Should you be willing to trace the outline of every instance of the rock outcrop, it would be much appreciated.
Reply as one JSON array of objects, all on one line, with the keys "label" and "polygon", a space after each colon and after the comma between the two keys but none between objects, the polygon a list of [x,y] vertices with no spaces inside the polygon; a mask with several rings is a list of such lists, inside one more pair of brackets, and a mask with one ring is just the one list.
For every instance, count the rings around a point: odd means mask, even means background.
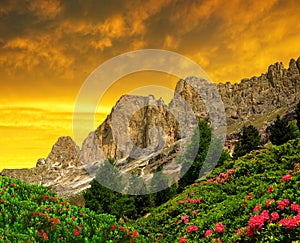
[{"label": "rock outcrop", "polygon": [[53,187],[59,195],[67,197],[76,194],[89,187],[89,183],[92,179],[92,178],[81,165],[78,157],[80,149],[70,137],[66,136],[67,137],[60,137],[56,143],[53,146],[51,151],[46,159],[39,159],[35,168],[27,169],[5,169],[2,171],[2,175],[17,178],[19,178],[29,184],[42,184],[49,187]]}]

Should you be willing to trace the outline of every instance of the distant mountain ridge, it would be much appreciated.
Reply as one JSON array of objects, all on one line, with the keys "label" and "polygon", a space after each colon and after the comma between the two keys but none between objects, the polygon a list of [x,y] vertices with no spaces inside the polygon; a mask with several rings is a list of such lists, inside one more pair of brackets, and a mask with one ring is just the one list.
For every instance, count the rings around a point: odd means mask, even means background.
[{"label": "distant mountain ridge", "polygon": [[[84,141],[81,150],[70,137],[60,137],[47,158],[38,160],[37,167],[30,169],[6,169],[2,171],[2,175],[20,178],[28,183],[44,184],[55,188],[58,194],[66,197],[81,192],[89,186],[89,182],[94,178],[94,174],[88,173],[85,169],[87,165],[91,168],[98,165],[104,158],[114,158],[121,170],[150,174],[160,165],[168,166],[169,162],[174,160],[179,149],[178,142],[182,139],[178,122],[170,110],[176,105],[178,95],[185,100],[194,113],[197,119],[209,119],[207,110],[204,103],[187,80],[179,80],[176,86],[174,97],[167,106],[162,99],[156,100],[151,94],[147,97],[125,95],[121,97],[106,119],[96,130],[91,132]],[[229,83],[216,85],[224,104],[228,126],[246,122],[255,115],[260,117],[277,109],[289,109],[299,102],[300,94],[300,56],[297,60],[291,59],[287,70],[281,62],[269,66],[268,71],[260,76],[244,79],[239,83],[233,84]],[[119,144],[125,144],[121,151],[114,142],[112,118],[115,114],[118,118],[117,123],[119,127],[118,136]],[[187,79],[194,85],[198,85],[198,79],[191,77]],[[153,153],[152,145],[157,145],[156,153]],[[128,138],[124,134],[129,135],[132,142],[127,144]],[[144,153],[140,154],[138,148],[142,148]],[[130,111],[137,110],[132,117]],[[260,127],[262,134],[266,127]],[[186,116],[179,119],[188,119]],[[172,110],[176,113],[176,109]],[[230,141],[230,133],[228,137]]]}]

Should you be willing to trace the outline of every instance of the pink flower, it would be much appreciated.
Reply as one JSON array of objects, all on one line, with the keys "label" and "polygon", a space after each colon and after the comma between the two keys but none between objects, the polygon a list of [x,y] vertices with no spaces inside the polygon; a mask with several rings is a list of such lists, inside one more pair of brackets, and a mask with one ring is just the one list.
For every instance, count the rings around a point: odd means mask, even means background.
[{"label": "pink flower", "polygon": [[273,186],[269,186],[268,189],[268,194],[272,193],[273,191]]},{"label": "pink flower", "polygon": [[198,227],[193,225],[194,226],[188,226],[186,232],[189,233],[194,232],[198,230]]},{"label": "pink flower", "polygon": [[10,186],[13,187],[16,185],[13,183],[11,183]]},{"label": "pink flower", "polygon": [[56,201],[58,199],[52,196],[51,199],[51,201]]},{"label": "pink flower", "polygon": [[121,226],[120,225],[120,229],[123,231],[127,230],[126,229],[125,227]]},{"label": "pink flower", "polygon": [[289,204],[289,200],[287,199],[285,199],[281,201],[278,201],[278,207],[280,210],[284,210],[286,206],[290,205]]},{"label": "pink flower", "polygon": [[207,230],[204,235],[204,237],[208,237],[208,236],[212,235],[213,231],[211,230]]},{"label": "pink flower", "polygon": [[184,219],[184,224],[188,224],[189,222],[189,220],[187,218],[185,221]]},{"label": "pink flower", "polygon": [[272,221],[275,221],[279,219],[279,214],[277,212],[273,212],[272,214],[271,212]]},{"label": "pink flower", "polygon": [[282,182],[288,181],[292,180],[292,176],[288,174],[288,175],[283,176],[282,178]]},{"label": "pink flower", "polygon": [[185,237],[180,237],[180,243],[186,243],[186,241]]},{"label": "pink flower", "polygon": [[283,219],[279,221],[279,224],[284,226],[290,229],[292,229],[296,228],[298,223],[297,220],[298,219],[293,218],[289,218],[287,219]]},{"label": "pink flower", "polygon": [[35,211],[33,214],[33,217],[37,217],[38,215],[37,211],[36,213]]},{"label": "pink flower", "polygon": [[300,206],[299,205],[294,203],[295,204],[291,204],[291,210],[294,211],[298,211],[296,212],[300,213]]},{"label": "pink flower", "polygon": [[48,240],[49,239],[46,233],[43,233],[44,240]]},{"label": "pink flower", "polygon": [[55,224],[56,225],[59,221],[58,217],[52,219],[53,224]]},{"label": "pink flower", "polygon": [[266,204],[267,209],[269,207],[271,203],[275,202],[275,200],[273,199],[268,199],[266,203]]},{"label": "pink flower", "polygon": [[220,222],[216,224],[215,228],[216,232],[221,233],[223,233],[224,229],[224,224],[223,226],[222,222]]},{"label": "pink flower", "polygon": [[182,215],[181,220],[183,220],[183,221],[189,218],[189,216],[187,215],[183,216]]},{"label": "pink flower", "polygon": [[48,196],[46,195],[45,196],[44,194],[43,199],[45,202],[48,198]]},{"label": "pink flower", "polygon": [[251,200],[253,198],[252,193],[249,193],[248,198],[248,200]]},{"label": "pink flower", "polygon": [[214,180],[214,178],[211,178],[206,181],[208,182],[213,182]]},{"label": "pink flower", "polygon": [[253,212],[257,212],[261,210],[260,209],[263,207],[260,205],[256,205],[253,210]]},{"label": "pink flower", "polygon": [[112,227],[113,232],[115,230],[116,230],[117,227],[115,223]]},{"label": "pink flower", "polygon": [[236,234],[236,235],[241,234],[242,234],[242,229],[237,229]]},{"label": "pink flower", "polygon": [[193,211],[192,213],[193,215],[197,215],[197,211]]},{"label": "pink flower", "polygon": [[75,236],[79,236],[80,235],[78,231],[75,229],[74,228],[74,232],[73,232]]}]

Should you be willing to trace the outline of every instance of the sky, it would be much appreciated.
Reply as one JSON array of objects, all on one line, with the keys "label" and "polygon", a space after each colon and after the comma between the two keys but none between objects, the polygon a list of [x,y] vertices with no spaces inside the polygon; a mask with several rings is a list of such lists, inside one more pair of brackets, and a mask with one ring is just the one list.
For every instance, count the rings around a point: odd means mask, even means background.
[{"label": "sky", "polygon": [[[47,156],[59,136],[73,136],[72,125],[72,115],[77,95],[83,83],[98,66],[114,57],[130,51],[145,49],[161,49],[176,52],[189,58],[201,66],[215,83],[224,82],[239,82],[241,79],[259,75],[266,72],[269,65],[281,60],[286,67],[291,58],[297,59],[300,55],[300,17],[299,12],[300,2],[296,0],[271,0],[261,1],[239,0],[201,0],[195,1],[173,0],[67,0],[0,0],[0,80],[1,84],[0,95],[0,168],[21,168],[34,166],[38,158]],[[95,128],[103,121],[121,95],[147,85],[159,85],[174,89],[178,77],[156,72],[143,72],[129,75],[117,81],[104,95],[98,106],[95,123]],[[155,94],[157,99],[161,95],[167,102],[172,94]],[[138,94],[147,95],[145,89]],[[82,141],[75,141],[80,145]]]}]

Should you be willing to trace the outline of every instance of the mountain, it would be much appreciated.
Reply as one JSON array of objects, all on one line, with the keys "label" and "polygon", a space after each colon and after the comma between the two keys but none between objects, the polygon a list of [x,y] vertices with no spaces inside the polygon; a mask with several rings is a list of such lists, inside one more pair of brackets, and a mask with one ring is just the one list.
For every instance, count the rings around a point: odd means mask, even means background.
[{"label": "mountain", "polygon": [[[61,137],[53,147],[47,158],[39,160],[36,167],[31,169],[6,169],[2,171],[2,175],[20,178],[28,183],[42,184],[53,187],[59,195],[67,197],[78,193],[87,188],[101,162],[106,158],[113,158],[120,170],[127,172],[133,172],[151,177],[151,173],[161,164],[171,172],[178,171],[179,167],[173,167],[171,163],[179,152],[184,151],[184,140],[190,135],[197,120],[202,119],[211,120],[204,102],[196,91],[201,90],[211,107],[210,113],[219,120],[225,119],[212,102],[216,98],[210,85],[202,85],[201,79],[194,77],[189,77],[184,80],[179,80],[176,86],[174,96],[167,106],[162,99],[156,100],[151,94],[147,97],[125,95],[121,97],[103,123],[85,139],[80,149],[70,137]],[[297,60],[291,59],[287,70],[281,62],[269,66],[268,71],[260,76],[244,79],[239,83],[232,84],[228,82],[215,85],[224,104],[227,125],[227,134],[226,147],[232,149],[237,140],[237,135],[242,125],[251,123],[260,129],[261,133],[266,140],[265,130],[270,122],[275,119],[277,114],[282,116],[293,117],[294,107],[298,103],[300,95],[300,56]],[[191,113],[187,112],[188,108],[192,109],[195,119]]]}]

